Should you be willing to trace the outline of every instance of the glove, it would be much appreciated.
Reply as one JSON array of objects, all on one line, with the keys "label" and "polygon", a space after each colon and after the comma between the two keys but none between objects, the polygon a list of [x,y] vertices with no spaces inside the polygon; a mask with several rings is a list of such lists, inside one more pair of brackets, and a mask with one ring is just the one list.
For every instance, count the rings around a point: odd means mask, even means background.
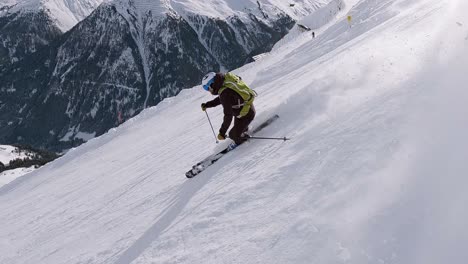
[{"label": "glove", "polygon": [[206,111],[207,108],[206,103],[202,103],[201,106],[202,111]]},{"label": "glove", "polygon": [[226,136],[221,134],[218,134],[217,138],[219,139],[217,140],[225,140],[226,138]]}]

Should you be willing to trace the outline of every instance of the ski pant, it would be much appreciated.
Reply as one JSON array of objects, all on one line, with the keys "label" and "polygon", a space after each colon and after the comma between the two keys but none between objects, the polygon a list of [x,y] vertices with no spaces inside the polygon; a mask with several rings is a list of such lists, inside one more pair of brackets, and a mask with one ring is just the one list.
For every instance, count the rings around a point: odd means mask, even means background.
[{"label": "ski pant", "polygon": [[231,138],[236,144],[240,144],[244,142],[246,139],[241,137],[242,133],[247,131],[249,125],[253,120],[255,116],[255,110],[253,106],[254,105],[252,105],[250,110],[247,115],[241,118],[237,118],[237,116],[234,120],[234,124],[233,128],[229,131],[229,138]]}]

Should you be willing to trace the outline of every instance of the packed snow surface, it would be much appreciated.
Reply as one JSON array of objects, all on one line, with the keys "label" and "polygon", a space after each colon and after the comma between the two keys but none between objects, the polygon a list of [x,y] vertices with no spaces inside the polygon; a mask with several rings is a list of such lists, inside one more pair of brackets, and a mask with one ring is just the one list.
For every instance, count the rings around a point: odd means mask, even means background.
[{"label": "packed snow surface", "polygon": [[33,166],[28,168],[18,168],[1,172],[0,173],[0,187],[1,187],[13,181],[18,178],[23,176],[35,170],[35,169]]},{"label": "packed snow surface", "polygon": [[[53,162],[0,188],[0,263],[357,263],[406,263],[410,264],[465,263],[468,256],[467,204],[468,144],[468,95],[466,70],[468,66],[468,2],[464,0],[344,0],[350,9],[319,32],[314,40],[308,32],[284,42],[260,60],[236,70],[260,95],[256,100],[257,115],[254,125],[276,113],[281,118],[261,132],[259,136],[292,137],[291,142],[253,140],[239,147],[193,179],[186,179],[184,173],[194,164],[229,143],[217,147],[205,114],[200,109],[200,104],[213,98],[199,87],[185,90],[175,97],[166,100],[99,138],[94,139]],[[222,119],[222,110],[207,109],[213,124],[218,129]]]}]

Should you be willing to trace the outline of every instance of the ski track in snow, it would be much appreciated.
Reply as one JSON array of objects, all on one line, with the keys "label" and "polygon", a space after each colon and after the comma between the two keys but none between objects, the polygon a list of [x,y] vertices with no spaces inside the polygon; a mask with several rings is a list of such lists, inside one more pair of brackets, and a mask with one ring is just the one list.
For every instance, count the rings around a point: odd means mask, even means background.
[{"label": "ski track in snow", "polygon": [[[316,40],[304,35],[285,41],[261,60],[236,70],[258,92],[256,125],[276,112],[281,118],[260,132],[259,136],[292,137],[288,142],[254,141],[247,142],[194,178],[187,181],[184,174],[192,165],[229,143],[216,145],[205,115],[199,108],[200,103],[213,98],[198,87],[182,91],[178,96],[167,99],[100,137],[92,140],[53,162],[0,188],[0,263],[360,263],[463,263],[468,256],[465,247],[468,241],[464,220],[468,217],[466,188],[468,129],[467,91],[468,43],[465,39],[468,23],[463,10],[468,10],[468,4],[463,1],[417,0],[364,0],[346,2],[346,10],[320,30]],[[208,110],[215,129],[221,125],[223,111],[218,108]],[[348,14],[353,16],[351,24],[347,21]]]}]

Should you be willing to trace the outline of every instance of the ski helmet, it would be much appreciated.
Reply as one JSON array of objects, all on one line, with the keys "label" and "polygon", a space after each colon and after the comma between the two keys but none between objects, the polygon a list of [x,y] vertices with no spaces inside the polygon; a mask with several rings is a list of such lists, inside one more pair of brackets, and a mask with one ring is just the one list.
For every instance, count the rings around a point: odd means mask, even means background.
[{"label": "ski helmet", "polygon": [[203,77],[202,81],[202,85],[204,89],[204,90],[209,91],[210,86],[214,81],[216,74],[215,72],[209,72]]}]

